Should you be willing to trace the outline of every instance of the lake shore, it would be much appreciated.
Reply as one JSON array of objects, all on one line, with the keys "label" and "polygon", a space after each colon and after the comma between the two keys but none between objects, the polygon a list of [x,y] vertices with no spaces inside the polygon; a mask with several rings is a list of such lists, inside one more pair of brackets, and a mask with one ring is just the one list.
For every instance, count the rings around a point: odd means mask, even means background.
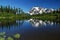
[{"label": "lake shore", "polygon": [[53,20],[60,21],[60,13],[57,13],[53,14],[55,13],[50,14],[52,13],[48,14],[42,14],[32,15],[20,14],[15,14],[7,13],[3,13],[5,14],[0,14],[0,20],[20,20],[29,19],[33,18],[31,19],[36,19],[47,20],[51,20],[52,21]]}]

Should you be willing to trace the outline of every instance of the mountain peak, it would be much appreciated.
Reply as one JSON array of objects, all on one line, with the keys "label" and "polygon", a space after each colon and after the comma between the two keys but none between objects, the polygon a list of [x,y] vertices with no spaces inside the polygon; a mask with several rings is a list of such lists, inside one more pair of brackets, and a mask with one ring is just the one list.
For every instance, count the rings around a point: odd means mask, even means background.
[{"label": "mountain peak", "polygon": [[54,11],[54,9],[52,8],[49,9],[47,8],[36,7],[32,7],[32,8],[29,12],[30,15],[40,14],[39,13],[41,14],[44,13],[49,13]]}]

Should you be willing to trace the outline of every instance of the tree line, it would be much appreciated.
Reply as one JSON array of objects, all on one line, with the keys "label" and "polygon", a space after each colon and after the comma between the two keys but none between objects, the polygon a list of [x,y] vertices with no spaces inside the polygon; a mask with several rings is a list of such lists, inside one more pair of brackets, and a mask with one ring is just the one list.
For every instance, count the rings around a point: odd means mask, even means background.
[{"label": "tree line", "polygon": [[8,6],[2,6],[1,4],[0,9],[0,13],[10,13],[17,14],[24,13],[22,9],[20,8],[10,7],[10,5]]}]

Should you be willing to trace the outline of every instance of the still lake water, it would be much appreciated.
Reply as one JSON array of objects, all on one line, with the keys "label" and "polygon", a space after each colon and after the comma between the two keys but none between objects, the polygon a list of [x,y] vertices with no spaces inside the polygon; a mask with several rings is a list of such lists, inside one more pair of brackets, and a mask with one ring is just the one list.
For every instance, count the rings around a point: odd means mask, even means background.
[{"label": "still lake water", "polygon": [[4,23],[0,22],[0,32],[6,32],[6,35],[11,36],[17,33],[21,34],[21,38],[18,40],[59,40],[60,38],[60,24],[55,22],[50,21],[46,21],[45,19],[45,21],[33,19],[28,19],[30,20],[18,20],[11,22]]}]

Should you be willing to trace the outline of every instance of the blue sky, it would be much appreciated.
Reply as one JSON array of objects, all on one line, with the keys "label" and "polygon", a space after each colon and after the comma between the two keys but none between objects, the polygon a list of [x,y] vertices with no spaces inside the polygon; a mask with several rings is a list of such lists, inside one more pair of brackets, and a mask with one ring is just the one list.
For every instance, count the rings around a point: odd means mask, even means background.
[{"label": "blue sky", "polygon": [[7,6],[5,5],[9,5],[13,7],[15,6],[15,7],[23,9],[23,11],[28,12],[32,7],[36,6],[46,8],[59,8],[60,6],[60,0],[0,0],[0,5]]}]

